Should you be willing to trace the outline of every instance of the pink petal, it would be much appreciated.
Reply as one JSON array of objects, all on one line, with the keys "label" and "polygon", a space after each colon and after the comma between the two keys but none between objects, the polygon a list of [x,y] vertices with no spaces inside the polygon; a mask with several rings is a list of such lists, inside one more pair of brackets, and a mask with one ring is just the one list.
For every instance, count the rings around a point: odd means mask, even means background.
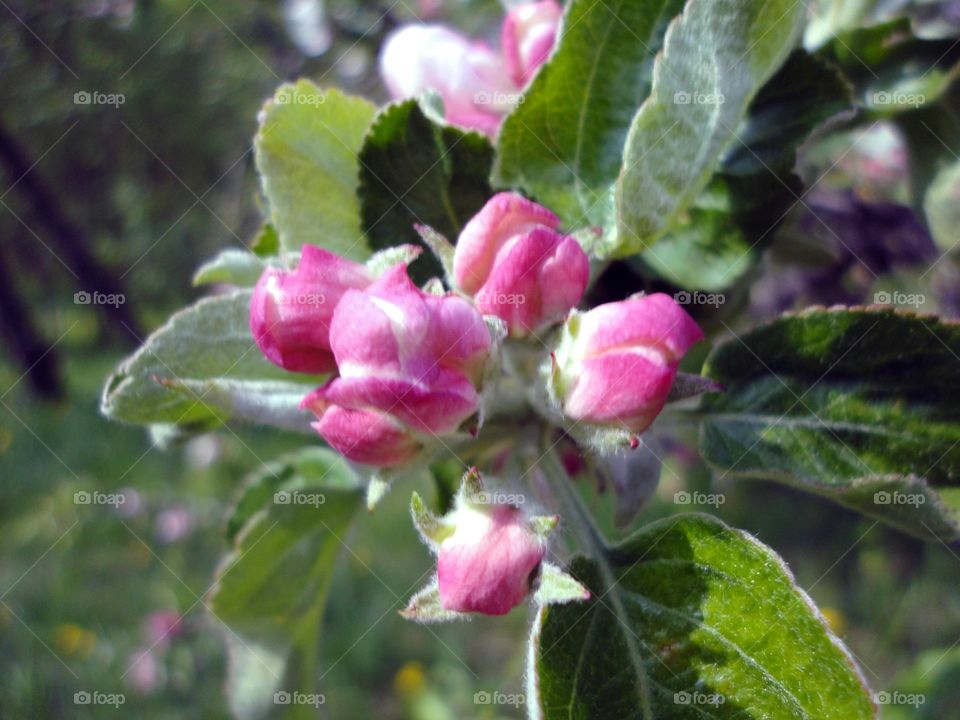
[{"label": "pink petal", "polygon": [[522,88],[530,81],[537,70],[547,59],[555,43],[558,27],[562,17],[562,8],[553,0],[544,0],[540,2],[529,2],[516,5],[506,14],[501,33],[501,43],[508,73],[517,87]]},{"label": "pink petal", "polygon": [[361,410],[330,406],[324,410],[318,421],[311,425],[338,452],[354,462],[380,467],[396,466],[412,460],[422,449],[418,440],[398,422],[386,414],[372,410]]},{"label": "pink petal", "polygon": [[658,354],[625,350],[609,352],[599,357],[587,360],[571,382],[566,394],[564,405],[564,413],[574,419],[594,423],[618,426],[637,434],[646,430],[663,408],[676,374],[676,367],[664,363]]},{"label": "pink petal", "polygon": [[590,269],[589,260],[577,240],[568,236],[560,244],[551,257],[547,259],[541,267],[539,284],[542,290],[542,303],[541,310],[543,322],[550,322],[564,318],[581,300],[589,281]]},{"label": "pink petal", "polygon": [[255,287],[250,306],[250,329],[263,354],[272,362],[291,371],[310,372],[326,372],[336,369],[329,340],[331,320],[336,306],[345,292],[353,288],[364,288],[373,280],[365,267],[313,246],[305,245],[298,266],[294,272],[269,267],[263,274]]},{"label": "pink petal", "polygon": [[654,348],[663,353],[668,362],[677,362],[695,344],[704,338],[702,331],[690,315],[667,294],[659,293],[598,306],[581,317],[581,341],[588,350],[588,356],[594,356],[611,349],[630,346],[641,346]]},{"label": "pink petal", "polygon": [[426,433],[447,433],[455,431],[463,421],[476,411],[478,398],[474,386],[461,375],[444,370],[431,384],[426,385],[402,379],[385,377],[341,378],[333,379],[323,390],[323,401],[331,405],[337,405],[355,409],[369,408],[388,413],[411,428]]},{"label": "pink petal", "polygon": [[504,192],[493,196],[475,216],[465,226],[458,239],[454,259],[454,279],[461,289],[470,294],[475,294],[487,279],[491,271],[497,254],[503,245],[512,237],[539,225],[555,229],[560,225],[559,218],[546,208],[512,192]]},{"label": "pink petal", "polygon": [[483,533],[478,535],[472,528],[473,523],[459,525],[453,536],[442,542],[438,556],[438,579],[441,604],[445,609],[461,612],[476,612],[492,615],[503,615],[524,601],[530,590],[532,577],[545,555],[545,544],[524,526],[524,515],[513,508],[502,507],[495,510]]}]

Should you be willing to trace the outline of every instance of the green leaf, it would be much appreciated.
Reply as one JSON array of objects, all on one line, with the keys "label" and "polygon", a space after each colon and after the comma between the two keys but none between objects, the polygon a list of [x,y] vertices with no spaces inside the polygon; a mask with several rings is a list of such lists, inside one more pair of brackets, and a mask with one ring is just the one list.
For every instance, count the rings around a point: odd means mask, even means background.
[{"label": "green leaf", "polygon": [[[406,243],[424,245],[414,225],[425,225],[454,240],[464,225],[483,205],[492,193],[488,180],[493,159],[493,148],[483,135],[436,123],[426,113],[418,100],[408,100],[388,106],[380,112],[364,141],[360,156],[361,165],[359,194],[363,227],[372,248],[379,249]],[[440,266],[428,252],[412,265],[412,275],[421,281],[441,273]]]},{"label": "green leaf", "polygon": [[650,90],[653,58],[661,48],[667,23],[683,9],[683,0],[650,0],[646,2],[573,0],[567,6],[556,49],[524,94],[524,101],[505,121],[498,139],[498,161],[494,172],[495,184],[508,187],[520,187],[559,214],[567,227],[574,230],[588,224],[607,225],[612,223],[612,187],[620,171],[623,149],[632,118]]},{"label": "green leaf", "polygon": [[232,511],[226,527],[226,538],[232,542],[237,540],[238,534],[251,520],[255,514],[269,503],[276,492],[308,491],[310,487],[321,486],[359,491],[358,479],[339,454],[323,446],[308,447],[286,454],[271,462],[247,479],[244,489]]},{"label": "green leaf", "polygon": [[878,0],[819,0],[814,6],[804,37],[804,46],[811,48],[818,48],[841,33],[856,28],[863,23],[878,4]]},{"label": "green leaf", "polygon": [[689,0],[682,15],[670,25],[664,44],[664,50],[655,63],[652,93],[638,112],[627,138],[621,175],[616,188],[618,238],[612,254],[629,255],[651,246],[676,224],[706,186],[719,163],[721,154],[736,141],[736,132],[757,92],[784,62],[794,46],[802,26],[806,6],[791,0]]},{"label": "green leaf", "polygon": [[282,250],[293,251],[308,243],[320,246],[345,257],[362,260],[369,254],[361,232],[359,206],[356,196],[359,166],[357,158],[364,136],[375,114],[375,107],[364,99],[345,94],[335,89],[322,89],[307,80],[301,80],[294,84],[283,84],[261,112],[259,130],[255,139],[256,158],[264,193],[269,203],[270,221],[277,233]]},{"label": "green leaf", "polygon": [[842,32],[823,48],[822,53],[835,61],[855,85],[858,97],[867,110],[866,120],[891,117],[915,111],[919,107],[928,106],[940,100],[955,81],[960,70],[960,50],[952,39],[926,39],[917,36],[909,18],[899,18],[887,22]]},{"label": "green leaf", "polygon": [[596,559],[576,558],[570,571],[592,591],[587,602],[543,607],[535,620],[530,651],[534,682],[527,701],[538,705],[545,720],[576,718],[580,720],[617,718],[658,719],[737,718],[741,720],[863,720],[876,717],[864,682],[850,657],[780,559],[751,536],[704,515],[684,515],[653,523]]},{"label": "green leaf", "polygon": [[264,258],[268,258],[279,254],[280,250],[279,238],[275,228],[269,223],[265,223],[251,245],[251,250],[259,257]]},{"label": "green leaf", "polygon": [[232,709],[243,720],[262,718],[315,718],[316,707],[308,703],[275,703],[275,693],[316,694],[316,662],[324,608],[336,559],[343,547],[342,540],[356,511],[362,507],[363,494],[358,481],[342,457],[327,449],[311,448],[268,465],[255,475],[230,523],[229,533],[236,547],[220,567],[209,610],[226,625],[230,663],[227,687]]},{"label": "green leaf", "polygon": [[873,308],[814,309],[786,316],[718,346],[708,358],[702,373],[725,385],[726,393],[702,398],[701,448],[706,460],[725,476],[776,480],[819,494],[923,538],[960,538],[960,345],[960,327],[956,323]]},{"label": "green leaf", "polygon": [[944,168],[936,174],[926,191],[924,199],[924,210],[931,233],[941,250],[945,252],[955,252],[960,238],[957,233],[960,222],[960,160]]},{"label": "green leaf", "polygon": [[758,256],[741,228],[736,225],[733,193],[721,178],[717,178],[704,192],[686,216],[682,218],[673,229],[653,246],[648,248],[641,253],[642,262],[659,276],[680,287],[694,290],[715,291],[724,289],[743,276],[751,267]]},{"label": "green leaf", "polygon": [[249,329],[250,290],[242,290],[205,299],[171,317],[167,323],[152,334],[138,351],[123,362],[107,381],[100,407],[109,418],[137,424],[171,423],[183,427],[202,429],[213,427],[231,419],[245,420],[308,432],[310,414],[299,409],[299,401],[321,382],[317,377],[289,373],[267,361],[257,348]]},{"label": "green leaf", "polygon": [[709,184],[693,206],[661,240],[642,254],[643,260],[661,276],[684,288],[712,291],[725,288],[742,276],[755,262],[761,249],[774,237],[773,231],[801,195],[802,183],[794,172],[797,150],[819,126],[840,114],[852,110],[851,88],[833,67],[801,50],[793,53],[784,65],[753,99],[747,116],[736,130],[736,140]]},{"label": "green leaf", "polygon": [[248,251],[230,248],[222,251],[215,257],[201,265],[194,274],[192,281],[195,286],[214,283],[225,283],[245,287],[253,287],[268,264],[262,258]]}]

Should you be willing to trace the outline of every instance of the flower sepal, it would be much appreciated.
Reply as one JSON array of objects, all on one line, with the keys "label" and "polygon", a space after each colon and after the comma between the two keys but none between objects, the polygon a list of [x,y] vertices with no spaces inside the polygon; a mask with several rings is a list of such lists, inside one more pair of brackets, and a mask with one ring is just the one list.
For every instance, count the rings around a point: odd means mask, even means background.
[{"label": "flower sepal", "polygon": [[408,266],[422,254],[423,249],[413,244],[405,244],[386,248],[376,252],[365,262],[365,266],[374,278],[379,278],[387,272],[398,265]]},{"label": "flower sepal", "polygon": [[399,615],[406,619],[423,624],[456,621],[468,621],[472,619],[471,614],[445,609],[441,603],[438,580],[436,575],[427,586],[422,589],[411,598],[406,608],[399,611]]},{"label": "flower sepal", "polygon": [[415,224],[414,228],[424,243],[438,260],[445,274],[444,280],[453,287],[453,267],[455,248],[448,238],[430,226],[422,224]]},{"label": "flower sepal", "polygon": [[558,566],[546,562],[542,565],[534,595],[534,600],[537,605],[560,604],[575,601],[584,601],[590,599],[591,595],[590,591],[571,575],[567,573]]}]

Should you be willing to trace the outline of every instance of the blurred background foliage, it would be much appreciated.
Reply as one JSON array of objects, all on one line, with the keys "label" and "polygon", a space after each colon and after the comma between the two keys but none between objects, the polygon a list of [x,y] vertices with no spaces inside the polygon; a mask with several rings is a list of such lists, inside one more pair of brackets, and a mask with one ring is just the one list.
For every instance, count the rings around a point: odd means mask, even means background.
[{"label": "blurred background foliage", "polygon": [[[185,0],[3,0],[0,19],[0,332],[0,718],[101,717],[112,710],[73,704],[76,691],[124,692],[124,714],[144,718],[226,718],[224,627],[204,609],[214,570],[226,550],[222,524],[246,474],[301,442],[272,432],[237,427],[166,448],[137,429],[108,424],[97,412],[100,385],[115,363],[173,311],[201,294],[189,285],[194,267],[223,247],[248,245],[261,220],[250,144],[261,102],[280,81],[305,76],[383,101],[376,70],[376,48],[392,26],[418,17],[443,19],[494,42],[499,6],[491,1],[354,2]],[[928,701],[912,715],[889,707],[890,717],[954,718],[958,695],[956,645],[960,636],[960,548],[920,542],[806,494],[763,483],[714,483],[695,455],[692,432],[664,418],[662,432],[671,434],[670,461],[636,524],[690,509],[673,501],[679,491],[723,492],[726,503],[707,509],[778,550],[860,661],[873,688],[927,693]],[[960,280],[955,259],[938,247],[914,209],[919,157],[933,169],[955,161],[953,141],[909,133],[921,119],[949,128],[956,94],[948,77],[944,101],[891,119],[862,114],[805,148],[802,172],[818,187],[804,206],[785,219],[759,269],[731,292],[719,320],[747,308],[740,325],[811,303],[862,302],[880,287],[927,293],[927,309],[955,317],[960,311]],[[476,691],[521,692],[526,612],[427,631],[395,615],[432,566],[409,523],[403,486],[353,528],[334,583],[322,655],[323,716],[429,719],[522,717],[522,708],[475,705]],[[952,44],[960,24],[959,3],[819,3],[816,30],[826,41],[865,26],[909,14],[916,32]],[[655,285],[626,262],[609,269],[604,290],[617,296]],[[80,291],[124,294],[122,306],[79,305],[73,296]],[[81,504],[74,493],[125,493],[117,508]],[[583,488],[601,517],[612,518],[612,492]],[[76,93],[123,94],[122,106],[77,103]],[[157,640],[181,613],[184,618],[166,640]],[[871,275],[850,254],[869,258]]]}]

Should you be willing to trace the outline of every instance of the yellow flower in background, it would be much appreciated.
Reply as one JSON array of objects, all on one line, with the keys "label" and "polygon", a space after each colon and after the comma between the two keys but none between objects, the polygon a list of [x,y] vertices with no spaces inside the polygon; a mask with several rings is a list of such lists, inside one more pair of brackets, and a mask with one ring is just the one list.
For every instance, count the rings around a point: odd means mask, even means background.
[{"label": "yellow flower in background", "polygon": [[423,691],[426,685],[426,676],[424,666],[419,662],[408,662],[401,667],[394,677],[393,685],[395,692],[399,695],[404,697],[418,694]]},{"label": "yellow flower in background", "polygon": [[75,656],[85,659],[92,653],[97,641],[96,634],[93,632],[73,623],[65,623],[57,626],[54,631],[54,645],[60,653],[70,656]]}]

